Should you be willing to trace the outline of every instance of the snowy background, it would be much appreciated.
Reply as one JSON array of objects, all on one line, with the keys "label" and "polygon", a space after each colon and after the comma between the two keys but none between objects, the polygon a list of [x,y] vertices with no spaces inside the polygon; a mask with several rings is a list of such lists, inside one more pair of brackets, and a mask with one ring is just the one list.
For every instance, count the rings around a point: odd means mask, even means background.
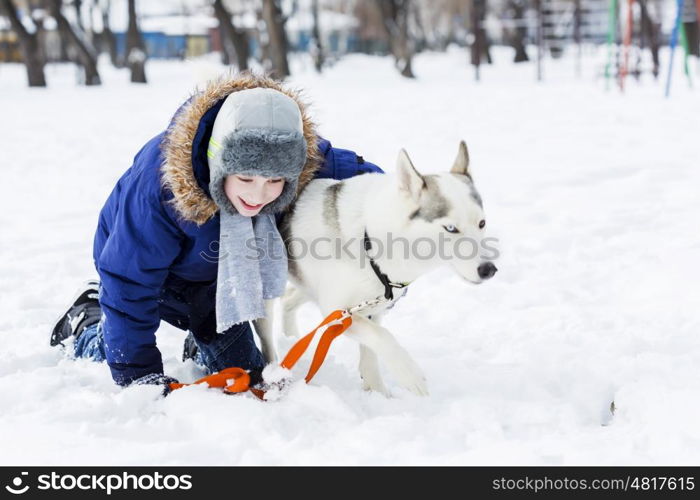
[{"label": "snowy background", "polygon": [[[361,391],[355,343],[340,338],[311,386],[298,381],[283,401],[265,404],[248,397],[229,397],[197,386],[159,399],[157,387],[119,388],[113,384],[107,365],[71,359],[66,352],[49,346],[49,330],[83,280],[95,276],[90,249],[99,211],[116,181],[144,142],[160,132],[197,83],[223,69],[209,59],[185,63],[149,61],[149,85],[130,85],[128,72],[101,63],[102,87],[76,87],[74,66],[57,64],[47,67],[48,89],[27,89],[22,65],[3,64],[0,73],[0,464],[141,464],[698,464],[700,460],[700,227],[700,135],[700,92],[689,89],[679,67],[671,99],[663,98],[662,82],[628,80],[626,93],[606,92],[600,74],[605,53],[584,59],[583,78],[575,79],[573,59],[547,62],[545,84],[535,84],[533,65],[509,65],[510,53],[495,51],[496,65],[482,68],[482,84],[475,83],[464,51],[417,55],[415,82],[400,78],[388,57],[349,56],[319,77],[308,63],[295,59],[292,84],[304,88],[324,136],[392,172],[399,147],[406,147],[418,169],[425,173],[448,170],[463,137],[470,147],[474,177],[484,199],[490,236],[500,238],[499,274],[484,286],[469,286],[446,270],[419,279],[386,318],[386,325],[426,371],[431,396],[415,397],[389,382],[394,398]],[[167,373],[188,382],[201,374],[195,365],[179,361],[184,333],[164,323],[157,334]],[[307,332],[322,318],[312,305],[304,305],[299,318],[300,329]],[[305,357],[295,373],[300,380],[309,359]],[[280,353],[292,342],[280,336]]]}]

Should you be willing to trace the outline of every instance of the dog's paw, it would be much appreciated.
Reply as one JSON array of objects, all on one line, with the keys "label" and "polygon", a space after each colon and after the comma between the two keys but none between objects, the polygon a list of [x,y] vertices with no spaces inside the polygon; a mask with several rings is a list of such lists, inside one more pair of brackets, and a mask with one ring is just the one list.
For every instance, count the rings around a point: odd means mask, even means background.
[{"label": "dog's paw", "polygon": [[368,391],[376,392],[381,394],[390,399],[392,393],[387,389],[382,381],[372,381],[362,378],[362,384],[363,390]]},{"label": "dog's paw", "polygon": [[421,379],[416,379],[408,383],[402,384],[402,386],[414,394],[418,396],[426,397],[430,395],[428,390],[426,378],[419,378]]},{"label": "dog's paw", "polygon": [[429,394],[426,379],[418,365],[408,356],[400,360],[397,360],[387,363],[387,367],[391,372],[400,386],[419,396],[428,396]]}]

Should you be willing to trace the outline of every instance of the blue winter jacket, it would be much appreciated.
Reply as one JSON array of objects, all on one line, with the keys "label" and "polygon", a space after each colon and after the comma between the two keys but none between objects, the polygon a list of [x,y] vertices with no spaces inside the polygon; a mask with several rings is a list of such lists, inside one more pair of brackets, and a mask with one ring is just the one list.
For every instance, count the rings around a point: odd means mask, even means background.
[{"label": "blue winter jacket", "polygon": [[[161,354],[156,345],[155,333],[162,318],[184,329],[188,327],[187,321],[179,318],[163,291],[173,283],[214,283],[217,275],[217,260],[201,256],[215,252],[219,235],[219,216],[208,190],[209,176],[206,153],[215,117],[225,97],[232,92],[253,86],[280,87],[273,81],[257,77],[246,77],[244,82],[235,79],[215,82],[189,100],[179,109],[167,130],[150,140],[135,156],[133,164],[120,178],[101,211],[94,240],[93,259],[103,287],[100,296],[107,361],[116,384],[125,385],[144,375],[163,372]],[[309,158],[300,177],[300,186],[314,178],[342,179],[369,172],[383,172],[379,167],[362,159],[352,151],[332,147],[330,142],[315,135],[314,128],[304,112],[304,133],[309,144]]]}]

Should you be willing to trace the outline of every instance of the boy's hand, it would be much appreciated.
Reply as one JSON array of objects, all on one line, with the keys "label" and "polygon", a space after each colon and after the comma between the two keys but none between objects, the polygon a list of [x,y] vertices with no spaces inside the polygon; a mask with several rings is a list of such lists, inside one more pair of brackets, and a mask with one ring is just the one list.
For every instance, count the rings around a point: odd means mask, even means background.
[{"label": "boy's hand", "polygon": [[163,385],[163,390],[162,395],[167,396],[171,392],[170,385],[172,383],[179,383],[178,379],[159,373],[154,373],[146,375],[134,380],[130,385]]}]

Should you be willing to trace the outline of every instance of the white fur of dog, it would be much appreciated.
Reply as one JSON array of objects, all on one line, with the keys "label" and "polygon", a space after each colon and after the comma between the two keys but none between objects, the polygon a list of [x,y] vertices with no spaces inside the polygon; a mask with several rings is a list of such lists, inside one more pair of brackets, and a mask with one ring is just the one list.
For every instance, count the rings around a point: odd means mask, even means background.
[{"label": "white fur of dog", "polygon": [[[469,283],[480,283],[497,272],[495,266],[484,258],[482,248],[485,220],[481,199],[472,181],[466,144],[462,141],[455,161],[450,172],[421,176],[403,149],[399,152],[396,174],[365,174],[343,180],[321,179],[311,181],[297,199],[292,209],[279,226],[287,244],[290,280],[293,284],[283,298],[283,330],[287,336],[298,336],[295,312],[301,304],[313,299],[325,317],[334,310],[353,306],[363,301],[385,295],[385,287],[373,270],[363,245],[365,230],[372,241],[372,254],[382,273],[393,283],[408,283],[438,267],[448,265]],[[353,314],[353,323],[343,335],[357,341],[361,347],[359,367],[364,389],[390,394],[382,379],[379,367],[379,359],[399,385],[418,395],[428,395],[426,379],[417,363],[380,322],[389,307],[405,293],[406,288],[393,288],[394,299],[376,307]],[[254,322],[266,360],[271,363],[277,360],[273,336],[273,301],[266,301],[267,317]],[[440,238],[467,238],[478,251],[466,258],[463,253],[457,254],[449,244],[443,245],[445,251],[429,253],[421,249],[421,243],[439,244]],[[390,238],[405,244],[394,244],[392,255],[388,253]]]}]

